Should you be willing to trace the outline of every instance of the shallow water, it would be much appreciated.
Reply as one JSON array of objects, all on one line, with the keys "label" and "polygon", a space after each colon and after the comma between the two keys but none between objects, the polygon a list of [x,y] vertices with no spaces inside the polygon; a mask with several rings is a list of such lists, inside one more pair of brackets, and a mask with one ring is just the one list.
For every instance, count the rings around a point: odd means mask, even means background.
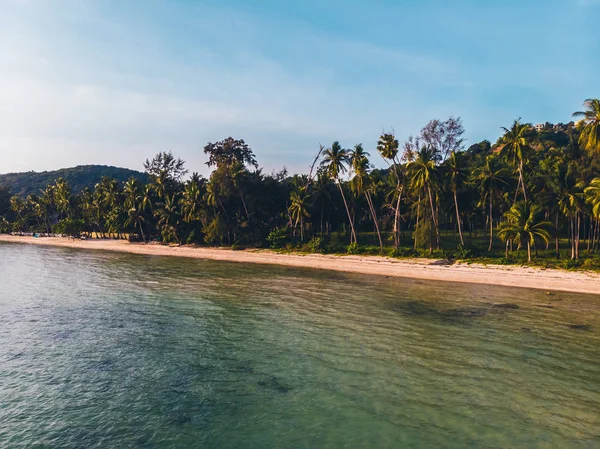
[{"label": "shallow water", "polygon": [[85,251],[0,243],[0,447],[121,448],[269,448],[273,447],[424,448],[540,448],[600,448],[600,297],[465,284],[439,283],[275,267]]}]

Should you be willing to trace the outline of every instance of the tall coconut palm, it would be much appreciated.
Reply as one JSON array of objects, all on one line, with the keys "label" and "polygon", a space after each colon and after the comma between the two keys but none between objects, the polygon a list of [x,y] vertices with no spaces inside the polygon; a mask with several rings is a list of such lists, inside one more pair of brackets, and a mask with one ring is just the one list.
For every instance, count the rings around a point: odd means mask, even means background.
[{"label": "tall coconut palm", "polygon": [[555,166],[554,176],[551,184],[557,200],[557,208],[569,221],[569,225],[571,248],[571,259],[579,259],[580,226],[581,212],[583,208],[583,185],[577,180],[577,168],[572,164],[560,163]]},{"label": "tall coconut palm", "polygon": [[140,200],[140,190],[139,183],[137,179],[132,177],[126,181],[123,186],[124,200],[124,204],[127,209],[138,208],[138,204]]},{"label": "tall coconut palm", "polygon": [[544,220],[544,214],[541,207],[528,201],[519,201],[512,206],[510,210],[504,213],[506,220],[499,225],[498,232],[501,239],[516,242],[527,246],[528,261],[531,262],[531,246],[538,238],[547,243],[551,236],[551,231],[553,227],[551,222]]},{"label": "tall coconut palm", "polygon": [[463,153],[454,151],[452,151],[445,162],[447,170],[447,177],[450,185],[450,189],[453,194],[456,216],[457,224],[461,245],[464,245],[461,221],[457,196],[458,191],[462,188],[467,179],[466,162]]},{"label": "tall coconut palm", "polygon": [[[527,196],[524,175],[524,166],[528,159],[529,153],[531,149],[529,145],[529,141],[527,135],[530,129],[530,125],[520,123],[520,119],[515,120],[510,128],[501,127],[505,133],[500,140],[500,146],[501,152],[507,159],[517,170],[519,177],[519,184],[517,190],[522,187],[523,196],[525,201],[527,201]],[[516,203],[516,194],[514,201]]]},{"label": "tall coconut palm", "polygon": [[290,217],[294,224],[294,229],[296,229],[299,224],[300,230],[301,243],[304,241],[304,219],[311,217],[308,211],[309,207],[309,200],[308,196],[301,191],[300,193],[296,192],[291,192],[290,197],[290,202],[289,211]]},{"label": "tall coconut palm", "polygon": [[162,241],[166,243],[173,241],[179,243],[178,229],[179,219],[177,200],[176,195],[166,195],[164,198],[165,201],[163,207],[157,209],[155,213],[158,219],[158,225],[161,231]]},{"label": "tall coconut palm", "polygon": [[437,176],[436,153],[434,149],[430,147],[423,147],[418,151],[414,161],[409,162],[408,167],[412,171],[412,176],[411,180],[415,188],[424,190],[425,194],[429,200],[431,211],[431,218],[435,229],[436,237],[437,249],[441,249],[440,235],[436,210],[434,206],[433,195],[433,190],[437,185]]},{"label": "tall coconut palm", "polygon": [[493,210],[494,202],[501,198],[504,187],[508,184],[508,173],[506,169],[500,162],[496,156],[491,155],[486,157],[484,164],[474,173],[475,181],[481,193],[481,202],[484,206],[487,202],[488,207],[489,235],[489,244],[488,251],[492,251],[493,241]]},{"label": "tall coconut palm", "polygon": [[124,204],[127,211],[127,217],[124,223],[126,227],[133,225],[134,229],[137,228],[139,231],[143,242],[146,242],[146,238],[143,229],[143,225],[145,221],[141,207],[142,197],[138,180],[132,177],[124,183],[123,189],[124,199]]},{"label": "tall coconut palm", "polygon": [[140,203],[140,207],[141,211],[145,211],[149,210],[151,213],[153,210],[154,188],[151,184],[147,184],[144,188],[141,194]]},{"label": "tall coconut palm", "polygon": [[67,182],[63,178],[59,178],[56,182],[54,188],[54,195],[57,208],[58,212],[61,214],[61,218],[69,218],[71,211],[71,203],[72,197],[71,192],[71,188]]},{"label": "tall coconut palm", "polygon": [[398,158],[398,153],[399,143],[393,133],[383,133],[380,137],[377,145],[377,149],[379,153],[389,166],[393,168],[392,172],[396,179],[395,190],[391,196],[391,204],[396,204],[393,208],[394,216],[393,226],[394,246],[397,249],[400,245],[400,209],[403,191],[403,179],[402,172]]},{"label": "tall coconut palm", "polygon": [[201,195],[199,179],[193,177],[186,185],[183,192],[182,198],[180,201],[182,215],[183,219],[186,223],[191,223],[200,219]]},{"label": "tall coconut palm", "polygon": [[579,142],[586,150],[600,152],[600,99],[586,99],[583,104],[586,110],[573,113],[573,117],[582,117],[582,127]]},{"label": "tall coconut palm", "polygon": [[355,175],[352,181],[352,185],[354,188],[357,196],[364,194],[368,204],[372,218],[374,222],[381,250],[383,250],[383,243],[377,216],[371,195],[372,184],[369,175],[370,164],[368,159],[369,153],[364,150],[361,144],[357,144],[351,153],[350,158],[351,167]]},{"label": "tall coconut palm", "polygon": [[231,179],[233,186],[237,191],[241,200],[248,222],[252,221],[251,220],[248,208],[245,200],[245,196],[243,190],[244,180],[248,172],[244,164],[240,162],[234,162],[230,167],[230,173]]},{"label": "tall coconut palm", "polygon": [[592,216],[596,222],[595,229],[593,235],[593,239],[592,250],[595,251],[595,246],[600,236],[596,237],[600,231],[600,178],[595,178],[597,179],[592,180],[589,186],[584,189],[584,192],[586,196],[586,201],[591,207],[591,212]]},{"label": "tall coconut palm", "polygon": [[125,222],[125,226],[132,226],[138,229],[140,233],[143,242],[146,243],[146,238],[143,229],[143,225],[145,220],[140,210],[134,207],[133,207],[128,210],[128,216]]},{"label": "tall coconut palm", "polygon": [[592,213],[594,217],[600,219],[600,178],[596,178],[590,182],[590,185],[583,190],[586,196],[586,200],[592,207]]},{"label": "tall coconut palm", "polygon": [[351,243],[357,241],[353,220],[342,187],[340,176],[347,171],[347,166],[349,162],[349,154],[348,150],[342,148],[338,141],[335,141],[330,148],[325,149],[323,153],[323,158],[321,165],[327,168],[327,172],[330,178],[338,185],[347,214],[351,230]]}]

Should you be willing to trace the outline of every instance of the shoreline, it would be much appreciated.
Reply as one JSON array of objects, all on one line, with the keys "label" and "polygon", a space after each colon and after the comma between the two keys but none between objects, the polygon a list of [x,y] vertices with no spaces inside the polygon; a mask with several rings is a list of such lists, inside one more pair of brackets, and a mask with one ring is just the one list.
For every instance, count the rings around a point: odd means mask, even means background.
[{"label": "shoreline", "polygon": [[448,264],[441,260],[427,259],[395,259],[382,256],[366,256],[307,254],[283,254],[261,249],[251,250],[234,250],[228,249],[132,243],[122,240],[71,240],[60,237],[40,237],[0,235],[0,242],[16,243],[119,252],[144,255],[183,257],[210,260],[285,266],[301,268],[308,268],[374,275],[437,281],[455,282],[529,288],[548,291],[561,291],[600,295],[600,274],[582,271],[572,272],[566,270],[516,266],[470,264],[458,262],[453,264]]}]

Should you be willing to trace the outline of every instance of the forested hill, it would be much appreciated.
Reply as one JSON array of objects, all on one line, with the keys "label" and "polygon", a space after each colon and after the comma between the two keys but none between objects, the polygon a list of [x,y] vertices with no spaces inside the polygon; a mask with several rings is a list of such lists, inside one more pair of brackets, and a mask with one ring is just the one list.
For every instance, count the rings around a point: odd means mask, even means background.
[{"label": "forested hill", "polygon": [[61,169],[53,171],[0,174],[0,186],[7,187],[11,193],[24,197],[30,194],[38,194],[49,185],[54,183],[57,179],[62,178],[72,187],[74,193],[78,193],[86,187],[93,189],[96,184],[105,176],[123,182],[132,177],[134,177],[145,183],[148,181],[148,175],[142,172],[129,169],[111,166],[97,165],[83,165],[74,167]]}]

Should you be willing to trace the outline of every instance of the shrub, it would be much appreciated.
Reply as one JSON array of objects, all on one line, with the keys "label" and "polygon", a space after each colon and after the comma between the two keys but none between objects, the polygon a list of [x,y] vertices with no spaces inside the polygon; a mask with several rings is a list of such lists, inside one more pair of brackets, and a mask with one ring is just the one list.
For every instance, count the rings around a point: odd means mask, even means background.
[{"label": "shrub", "polygon": [[455,254],[456,257],[460,259],[467,259],[471,257],[473,257],[473,252],[472,248],[461,244],[459,244],[457,250]]},{"label": "shrub", "polygon": [[585,259],[581,265],[582,268],[588,270],[600,270],[600,259],[588,258],[589,259]]},{"label": "shrub", "polygon": [[275,249],[280,249],[284,247],[288,239],[287,232],[287,228],[276,228],[271,231],[267,237],[267,241],[269,242],[270,248]]},{"label": "shrub", "polygon": [[389,251],[388,255],[391,257],[416,257],[420,254],[412,248],[394,248],[390,250]]},{"label": "shrub", "polygon": [[360,248],[358,244],[359,243],[354,242],[347,246],[347,253],[352,255],[359,254],[360,252]]},{"label": "shrub", "polygon": [[569,259],[564,259],[561,264],[562,268],[567,270],[576,268],[580,266],[581,266],[581,261],[577,260]]},{"label": "shrub", "polygon": [[316,253],[322,253],[324,250],[324,243],[322,238],[320,237],[313,237],[308,243],[308,247],[311,252]]}]

